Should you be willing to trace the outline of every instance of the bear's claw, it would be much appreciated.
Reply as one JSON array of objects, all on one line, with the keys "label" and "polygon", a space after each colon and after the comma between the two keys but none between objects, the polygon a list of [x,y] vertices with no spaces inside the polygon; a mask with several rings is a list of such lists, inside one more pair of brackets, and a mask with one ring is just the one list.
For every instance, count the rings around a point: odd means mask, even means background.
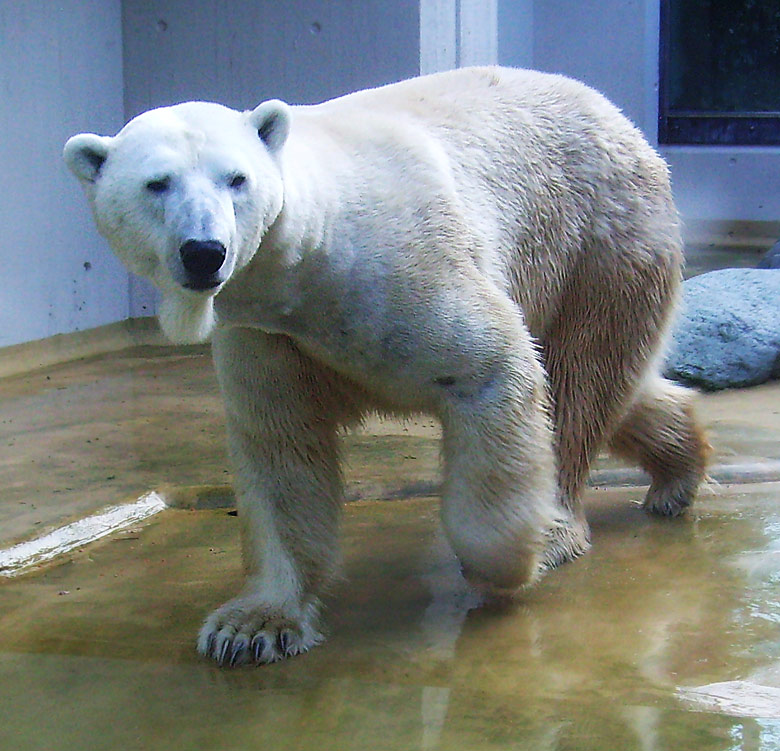
[{"label": "bear's claw", "polygon": [[244,597],[230,601],[210,615],[202,627],[198,638],[197,649],[200,654],[214,660],[222,667],[231,667],[244,664],[268,664],[306,652],[323,641],[323,636],[315,627],[318,605],[317,601],[312,601],[295,615],[280,612],[280,608],[271,608],[250,598]]},{"label": "bear's claw", "polygon": [[692,503],[698,486],[702,478],[698,475],[694,474],[664,483],[653,483],[650,488],[643,504],[643,508],[650,513],[664,517],[676,517],[682,515]]}]

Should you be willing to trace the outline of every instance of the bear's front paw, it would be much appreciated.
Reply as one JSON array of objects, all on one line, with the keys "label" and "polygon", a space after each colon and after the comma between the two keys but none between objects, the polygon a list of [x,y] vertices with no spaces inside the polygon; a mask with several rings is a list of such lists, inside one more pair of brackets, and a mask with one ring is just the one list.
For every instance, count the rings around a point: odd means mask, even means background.
[{"label": "bear's front paw", "polygon": [[215,659],[220,666],[234,666],[244,664],[267,664],[305,652],[325,639],[316,627],[319,603],[314,597],[301,606],[270,606],[260,596],[254,597],[250,595],[236,598],[227,602],[208,617],[200,631],[196,648],[201,655]]}]

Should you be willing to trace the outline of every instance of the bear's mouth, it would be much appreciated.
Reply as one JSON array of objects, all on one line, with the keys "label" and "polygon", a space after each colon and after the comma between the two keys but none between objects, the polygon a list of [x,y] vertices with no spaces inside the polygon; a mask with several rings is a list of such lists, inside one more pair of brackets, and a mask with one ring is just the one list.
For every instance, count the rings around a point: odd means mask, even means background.
[{"label": "bear's mouth", "polygon": [[221,285],[222,281],[218,279],[211,280],[192,280],[182,284],[185,289],[196,291],[206,291],[214,289]]}]

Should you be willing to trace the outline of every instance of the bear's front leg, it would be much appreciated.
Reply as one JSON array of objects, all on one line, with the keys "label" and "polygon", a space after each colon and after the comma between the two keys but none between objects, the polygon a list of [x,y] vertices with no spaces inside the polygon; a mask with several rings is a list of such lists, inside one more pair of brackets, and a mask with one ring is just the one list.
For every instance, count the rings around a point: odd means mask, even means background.
[{"label": "bear's front leg", "polygon": [[228,437],[242,536],[242,549],[248,579],[242,592],[212,613],[204,623],[198,639],[198,651],[224,665],[272,662],[304,652],[324,640],[318,628],[319,595],[334,575],[337,563],[337,531],[342,494],[336,429],[350,399],[338,393],[333,374],[324,371],[299,352],[289,338],[238,328],[218,332],[214,340],[214,358],[226,409]]},{"label": "bear's front leg", "polygon": [[478,343],[461,340],[461,346],[470,351],[469,367],[461,370],[458,376],[437,380],[442,388],[438,410],[443,428],[444,482],[442,498],[442,519],[448,536],[468,580],[490,597],[508,597],[535,580],[542,568],[542,558],[548,537],[562,524],[563,510],[558,506],[552,436],[545,376],[521,314],[496,293],[492,298],[490,323],[482,325]]}]

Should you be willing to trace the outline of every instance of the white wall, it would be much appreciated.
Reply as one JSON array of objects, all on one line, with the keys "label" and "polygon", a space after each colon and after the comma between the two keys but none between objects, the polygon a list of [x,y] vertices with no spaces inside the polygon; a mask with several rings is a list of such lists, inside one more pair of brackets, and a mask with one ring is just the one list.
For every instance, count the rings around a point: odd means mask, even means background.
[{"label": "white wall", "polygon": [[297,0],[288,3],[277,0],[233,0],[209,3],[187,0],[126,0],[122,3],[125,52],[125,105],[128,118],[150,107],[190,99],[207,99],[244,109],[272,96],[295,103],[313,103],[358,89],[414,75],[419,71],[419,0]]},{"label": "white wall", "polygon": [[94,232],[88,209],[79,188],[62,163],[61,153],[66,137],[86,129],[114,132],[123,119],[120,0],[82,0],[58,4],[43,0],[0,0],[0,223],[0,347],[125,319],[129,312],[128,276]]},{"label": "white wall", "polygon": [[498,10],[499,0],[419,0],[419,74],[426,74],[465,66],[495,64],[498,60]]}]

